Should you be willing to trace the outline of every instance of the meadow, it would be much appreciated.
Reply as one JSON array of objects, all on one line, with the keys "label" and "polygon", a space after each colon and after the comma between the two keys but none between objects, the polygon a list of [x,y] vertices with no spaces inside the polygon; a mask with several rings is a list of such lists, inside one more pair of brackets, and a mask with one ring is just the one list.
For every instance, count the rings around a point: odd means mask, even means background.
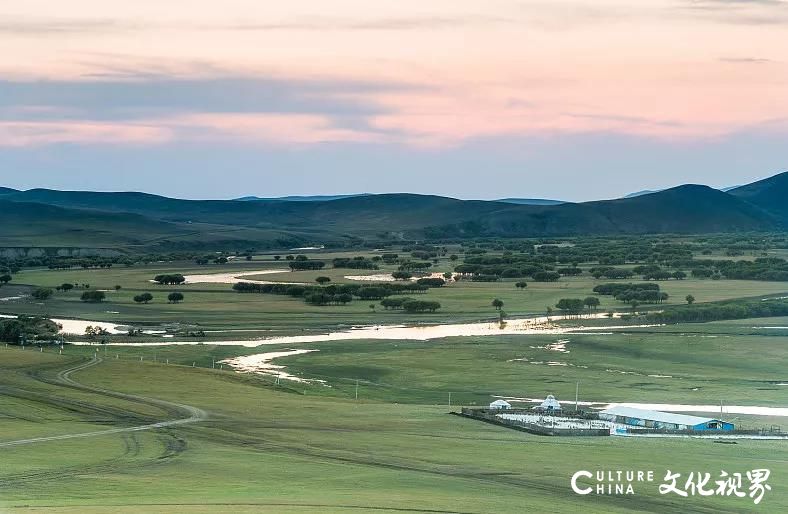
[{"label": "meadow", "polygon": [[[742,441],[737,445],[721,445],[701,440],[663,440],[604,438],[542,438],[447,415],[446,406],[341,399],[289,393],[233,373],[148,362],[133,367],[129,362],[109,360],[75,375],[83,384],[194,405],[211,413],[206,422],[176,429],[1,448],[4,464],[0,476],[0,505],[7,512],[135,512],[213,512],[220,508],[243,512],[322,512],[355,511],[510,512],[582,509],[586,512],[735,512],[758,511],[749,498],[682,498],[659,495],[656,483],[639,486],[635,496],[591,496],[580,499],[569,490],[569,477],[578,469],[648,469],[661,476],[667,469],[680,472],[752,469],[754,463],[771,468],[774,477],[772,494],[763,501],[773,513],[788,508],[782,478],[788,471],[788,447],[773,442]],[[64,392],[29,371],[44,369],[43,377],[73,363],[76,357],[2,348],[2,387],[32,388],[43,394],[11,405],[3,398],[1,427],[16,422],[14,416],[32,415],[54,433],[89,430],[99,423],[127,424],[144,415],[145,406],[130,406],[99,394],[81,393],[84,412],[71,411],[68,416],[51,407]],[[126,417],[111,414],[121,407]]]},{"label": "meadow", "polygon": [[[27,298],[0,301],[0,313],[83,319],[167,330],[174,341],[189,339],[185,330],[205,330],[204,344],[181,346],[88,346],[0,347],[0,512],[212,512],[231,509],[240,512],[534,512],[578,510],[586,512],[776,512],[788,510],[788,448],[783,441],[740,440],[728,445],[694,439],[545,438],[448,415],[463,405],[484,405],[496,398],[540,398],[553,393],[571,410],[577,386],[581,401],[786,406],[785,363],[787,317],[610,330],[584,334],[451,337],[433,340],[358,340],[298,344],[315,352],[276,359],[276,363],[307,382],[277,381],[268,374],[238,374],[219,361],[237,356],[293,349],[293,344],[256,347],[214,345],[211,341],[317,333],[369,324],[427,324],[497,319],[491,299],[503,299],[507,318],[542,315],[561,298],[591,297],[593,286],[610,281],[584,275],[515,288],[516,278],[492,282],[459,281],[418,296],[442,303],[437,313],[417,314],[385,310],[376,302],[356,300],[345,306],[313,306],[286,296],[235,293],[229,284],[208,283],[162,286],[149,282],[158,273],[235,274],[284,269],[287,262],[256,254],[251,261],[235,259],[224,265],[164,262],[98,269],[24,269],[0,290],[0,297],[13,297],[68,282],[106,291],[107,300],[98,304],[79,301],[84,286],[40,301]],[[636,486],[636,496],[575,496],[568,483],[576,470],[654,470],[659,484],[668,469],[679,472],[743,472],[757,467],[770,468],[772,490],[759,507],[748,498],[703,497],[685,498],[658,494],[658,483]],[[666,305],[682,304],[689,293],[700,303],[732,298],[786,295],[787,282],[688,279],[659,282],[670,297]],[[125,397],[122,392],[205,409],[209,419],[188,425],[10,446],[4,443],[25,439],[83,433],[176,419],[180,414],[159,404]],[[376,271],[345,269],[259,274],[259,280],[308,283],[327,275],[333,283],[353,283],[345,276],[388,273],[397,268],[387,265]],[[722,413],[741,428],[785,427],[786,418]],[[72,375],[84,388],[62,383],[58,373],[99,356],[103,362]],[[157,335],[104,337],[111,343],[164,341]],[[632,310],[625,304],[601,295],[600,312]],[[376,255],[372,252],[323,252],[321,258]],[[167,303],[167,293],[177,290],[186,295],[182,304]],[[455,264],[442,256],[432,271],[449,271]],[[147,305],[133,302],[140,292],[151,292],[155,299]],[[65,340],[85,340],[85,335],[70,335]],[[563,325],[591,323],[581,319]]]},{"label": "meadow", "polygon": [[[516,279],[507,279],[497,282],[475,282],[464,280],[431,290],[418,298],[439,301],[442,307],[435,313],[411,314],[400,311],[386,311],[375,301],[356,300],[345,306],[314,306],[286,296],[235,293],[229,284],[202,283],[167,286],[150,283],[156,274],[179,273],[190,275],[249,273],[253,271],[287,269],[287,262],[266,254],[251,261],[236,260],[224,265],[197,266],[193,263],[154,263],[129,267],[116,266],[110,269],[24,270],[16,275],[12,284],[54,288],[65,282],[89,285],[91,289],[106,290],[107,300],[99,304],[80,302],[81,288],[55,294],[45,302],[25,301],[0,302],[0,313],[29,314],[125,323],[143,326],[157,326],[169,324],[222,332],[216,337],[238,339],[230,330],[256,330],[269,334],[285,334],[363,324],[440,323],[489,319],[499,316],[490,303],[496,298],[504,301],[503,310],[510,316],[542,315],[562,298],[583,298],[593,295],[593,287],[610,281],[587,276],[564,277],[557,282],[536,282],[528,279],[525,291],[515,288]],[[788,283],[746,280],[702,280],[690,278],[663,282],[660,287],[671,296],[665,305],[683,304],[688,293],[693,295],[698,303],[732,298],[777,295],[788,292]],[[318,276],[328,276],[334,283],[366,283],[345,279],[346,276],[387,274],[397,267],[383,265],[381,270],[332,269],[253,275],[244,278],[281,282],[313,283]],[[601,295],[599,310],[628,310],[628,305]],[[168,303],[166,297],[170,291],[181,291],[186,300],[178,305]],[[132,297],[149,291],[155,298],[150,304],[136,304]],[[455,265],[443,257],[432,269],[438,272],[450,271]],[[318,254],[322,260],[366,254],[362,252]]]}]

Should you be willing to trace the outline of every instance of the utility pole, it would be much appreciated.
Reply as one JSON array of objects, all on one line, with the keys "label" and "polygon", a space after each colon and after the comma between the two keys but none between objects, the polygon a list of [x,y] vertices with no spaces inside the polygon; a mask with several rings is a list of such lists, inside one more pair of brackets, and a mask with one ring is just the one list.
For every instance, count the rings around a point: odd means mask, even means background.
[{"label": "utility pole", "polygon": [[576,413],[578,411],[578,407],[579,391],[579,380],[576,384],[576,392],[575,409]]},{"label": "utility pole", "polygon": [[453,393],[449,392],[448,395],[448,407],[451,408],[451,394]]},{"label": "utility pole", "polygon": [[356,379],[355,388],[355,399],[358,400],[358,393],[359,385],[359,381],[360,380]]}]

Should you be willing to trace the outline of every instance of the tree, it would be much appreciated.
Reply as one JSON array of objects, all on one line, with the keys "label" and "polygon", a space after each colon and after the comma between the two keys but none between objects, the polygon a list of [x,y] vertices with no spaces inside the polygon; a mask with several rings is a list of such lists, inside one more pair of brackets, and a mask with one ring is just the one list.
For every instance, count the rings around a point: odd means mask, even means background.
[{"label": "tree", "polygon": [[0,319],[0,341],[15,344],[23,344],[28,340],[51,340],[56,337],[59,329],[58,325],[46,318],[42,317],[34,317],[21,315],[17,318]]},{"label": "tree", "polygon": [[137,303],[141,303],[148,304],[151,300],[152,302],[153,298],[152,294],[146,292],[139,295],[134,296],[133,300]]},{"label": "tree", "polygon": [[88,303],[100,303],[107,297],[103,291],[84,291],[81,296],[81,301]]},{"label": "tree", "polygon": [[170,303],[178,303],[184,300],[184,296],[182,293],[178,292],[173,292],[169,294],[167,298]]},{"label": "tree", "polygon": [[318,270],[319,270],[325,267],[325,262],[321,261],[311,260],[292,260],[289,264],[291,271]]},{"label": "tree", "polygon": [[105,329],[99,326],[90,326],[90,325],[85,328],[85,335],[92,339],[98,336],[104,336],[109,335],[109,332]]},{"label": "tree", "polygon": [[182,284],[186,281],[185,277],[181,274],[161,274],[155,276],[153,280],[158,283],[164,285],[178,285]]},{"label": "tree", "polygon": [[549,271],[542,271],[533,274],[534,280],[538,282],[554,282],[560,279],[560,274],[555,272]]},{"label": "tree", "polygon": [[687,274],[685,272],[681,271],[677,271],[673,273],[673,278],[677,280],[684,280],[687,276]]},{"label": "tree", "polygon": [[118,291],[122,289],[122,286],[120,285],[115,285],[114,287],[115,291]]},{"label": "tree", "polygon": [[420,313],[428,311],[433,312],[441,308],[441,304],[439,302],[431,301],[411,300],[411,301],[404,302],[402,306],[405,311],[409,313]]},{"label": "tree", "polygon": [[555,306],[560,310],[570,315],[575,315],[580,314],[583,310],[585,306],[584,300],[580,299],[565,298],[560,300]]},{"label": "tree", "polygon": [[315,281],[321,286],[331,282],[331,278],[329,277],[324,276],[320,276],[315,279]]},{"label": "tree", "polygon": [[418,280],[415,282],[419,285],[424,285],[430,287],[440,287],[444,286],[447,282],[442,278],[438,278],[426,277]]},{"label": "tree", "polygon": [[65,292],[67,292],[73,289],[74,289],[74,284],[70,283],[63,283],[62,285],[61,283],[60,289]]},{"label": "tree", "polygon": [[228,262],[228,258],[224,256],[220,256],[222,257],[219,257],[214,260],[214,263],[219,264],[225,264]]},{"label": "tree", "polygon": [[493,307],[495,307],[496,310],[500,311],[504,305],[504,302],[501,300],[496,298],[491,303]]},{"label": "tree", "polygon": [[692,295],[690,294],[685,297],[687,304],[692,305],[695,301],[695,297]]},{"label": "tree", "polygon": [[588,297],[583,300],[584,305],[588,308],[589,311],[593,309],[594,310],[599,307],[600,303],[599,299],[596,297]]},{"label": "tree", "polygon": [[457,261],[459,257],[455,254],[451,254],[449,258],[452,262],[456,262]]},{"label": "tree", "polygon": [[408,280],[412,278],[412,274],[408,272],[404,271],[396,271],[391,274],[391,276],[396,280]]},{"label": "tree", "polygon": [[7,274],[0,275],[0,285],[4,285],[11,281],[12,279],[11,275],[6,273]]},{"label": "tree", "polygon": [[275,261],[277,261],[281,260],[281,255],[275,255],[274,258]]},{"label": "tree", "polygon": [[449,272],[445,272],[443,275],[444,279],[447,281],[452,279],[453,275],[453,273]]},{"label": "tree", "polygon": [[37,288],[30,294],[34,299],[44,301],[51,297],[53,293],[53,290],[49,288]]},{"label": "tree", "polygon": [[523,290],[526,288],[527,288],[527,283],[524,281],[520,281],[515,284],[516,288]]}]

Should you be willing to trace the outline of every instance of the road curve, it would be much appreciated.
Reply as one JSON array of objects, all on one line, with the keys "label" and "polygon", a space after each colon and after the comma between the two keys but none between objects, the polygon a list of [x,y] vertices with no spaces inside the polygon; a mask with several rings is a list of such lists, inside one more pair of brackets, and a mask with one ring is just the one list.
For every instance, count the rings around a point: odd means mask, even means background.
[{"label": "road curve", "polygon": [[89,361],[59,372],[55,382],[64,385],[83,390],[117,398],[153,404],[167,409],[180,411],[188,415],[187,417],[143,425],[128,427],[122,427],[88,432],[41,437],[4,442],[0,442],[0,448],[18,446],[35,443],[73,439],[158,429],[200,422],[208,418],[208,414],[203,410],[192,406],[170,402],[163,400],[128,394],[80,384],[70,377],[72,373],[94,366],[102,362],[102,358],[97,356]]}]

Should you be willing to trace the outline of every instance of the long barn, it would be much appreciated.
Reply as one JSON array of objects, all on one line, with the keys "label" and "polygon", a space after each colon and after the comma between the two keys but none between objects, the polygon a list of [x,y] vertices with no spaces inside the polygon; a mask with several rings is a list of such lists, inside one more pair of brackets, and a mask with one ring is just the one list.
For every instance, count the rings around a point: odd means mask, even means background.
[{"label": "long barn", "polygon": [[717,419],[641,409],[629,407],[617,406],[601,411],[598,418],[617,423],[646,428],[678,430],[711,431],[729,431],[734,430],[734,424]]}]

